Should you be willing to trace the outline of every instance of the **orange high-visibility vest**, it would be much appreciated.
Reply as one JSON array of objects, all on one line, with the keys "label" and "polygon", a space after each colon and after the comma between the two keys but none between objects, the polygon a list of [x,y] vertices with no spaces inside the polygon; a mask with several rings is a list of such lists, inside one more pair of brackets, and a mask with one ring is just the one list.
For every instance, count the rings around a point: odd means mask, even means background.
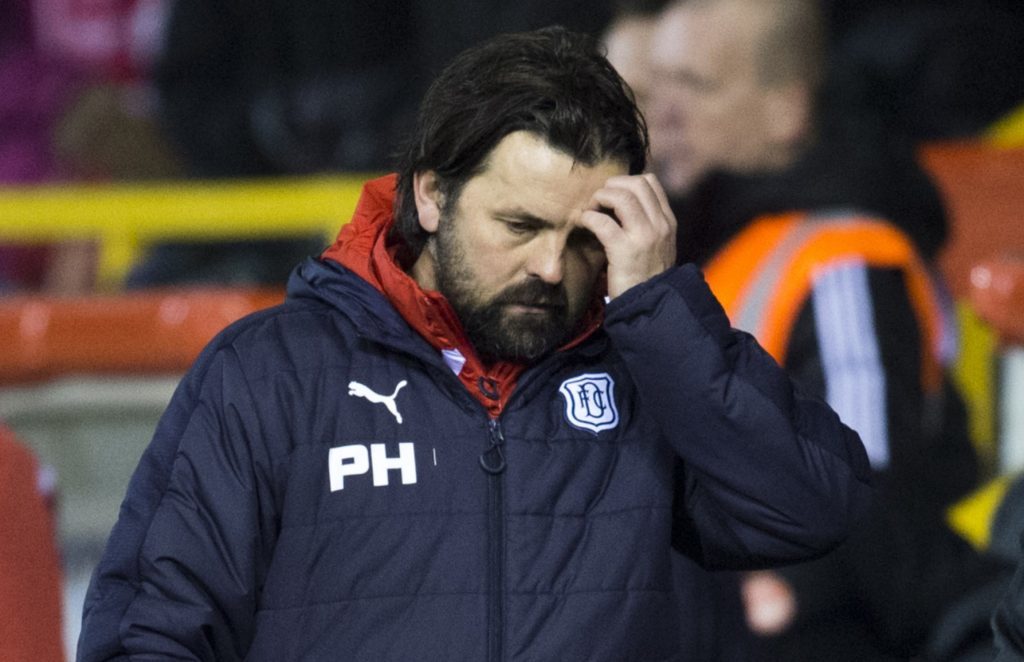
[{"label": "orange high-visibility vest", "polygon": [[789,339],[798,315],[810,294],[816,277],[828,269],[853,261],[863,262],[869,267],[900,269],[904,273],[907,289],[921,333],[922,353],[922,383],[927,392],[938,389],[941,383],[940,338],[942,331],[941,304],[930,274],[908,237],[892,225],[876,219],[853,215],[818,216],[803,212],[759,217],[717,253],[704,269],[705,278],[726,311],[733,326],[751,333],[780,364],[784,365]]}]

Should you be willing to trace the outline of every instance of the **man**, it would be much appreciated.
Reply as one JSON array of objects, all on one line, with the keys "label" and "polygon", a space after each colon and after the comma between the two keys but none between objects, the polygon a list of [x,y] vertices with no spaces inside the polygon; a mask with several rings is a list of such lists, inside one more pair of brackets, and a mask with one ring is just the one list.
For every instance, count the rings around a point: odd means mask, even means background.
[{"label": "man", "polygon": [[945,235],[940,199],[907,152],[901,152],[864,117],[849,125],[825,106],[823,29],[815,0],[676,0],[660,14],[648,49],[653,80],[649,111],[655,168],[672,197],[680,219],[680,259],[699,263],[734,325],[752,333],[803,387],[826,398],[863,439],[879,484],[876,510],[840,554],[783,572],[752,575],[745,586],[749,622],[761,634],[786,634],[778,659],[900,659],[917,650],[937,613],[957,591],[970,550],[943,527],[943,508],[975,482],[975,466],[958,400],[942,374],[952,336],[929,264]]},{"label": "man", "polygon": [[867,460],[857,439],[822,402],[803,398],[750,337],[733,331],[694,267],[673,268],[675,222],[658,181],[644,170],[647,144],[643,122],[624,85],[589,39],[556,28],[497,38],[461,55],[440,75],[423,102],[417,131],[397,177],[369,182],[357,212],[332,248],[295,271],[287,303],[231,326],[207,349],[181,385],[141,463],[86,601],[80,660],[136,655],[185,659],[497,660],[502,659],[599,660],[679,659],[668,567],[672,543],[709,566],[758,566],[819,555],[839,542],[867,499]]},{"label": "man", "polygon": [[814,91],[821,77],[823,54],[813,3],[799,0],[792,2],[776,0],[760,5],[739,0],[699,0],[672,3],[661,16],[650,48],[655,83],[649,112],[653,135],[652,143],[656,168],[670,193],[681,193],[693,186],[702,175],[717,168],[746,173],[782,169],[793,162],[811,139],[811,116]]}]

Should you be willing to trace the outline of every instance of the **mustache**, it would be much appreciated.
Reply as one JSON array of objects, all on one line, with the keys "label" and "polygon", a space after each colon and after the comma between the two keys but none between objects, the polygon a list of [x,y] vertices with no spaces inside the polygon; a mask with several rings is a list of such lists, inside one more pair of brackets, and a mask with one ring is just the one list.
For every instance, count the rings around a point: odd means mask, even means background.
[{"label": "mustache", "polygon": [[500,305],[519,305],[564,308],[568,306],[568,296],[563,284],[549,284],[537,279],[531,279],[512,285],[499,292],[492,303]]}]

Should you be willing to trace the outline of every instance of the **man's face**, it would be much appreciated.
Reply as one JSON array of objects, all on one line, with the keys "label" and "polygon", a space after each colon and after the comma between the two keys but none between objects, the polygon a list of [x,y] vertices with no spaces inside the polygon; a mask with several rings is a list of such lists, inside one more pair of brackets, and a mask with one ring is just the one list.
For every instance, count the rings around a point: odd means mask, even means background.
[{"label": "man's face", "polygon": [[461,320],[471,343],[484,360],[533,361],[570,339],[593,298],[606,261],[602,247],[593,235],[576,225],[583,210],[593,208],[592,195],[612,176],[626,174],[626,166],[609,160],[591,167],[575,164],[571,157],[548,146],[544,140],[528,132],[516,132],[503,139],[491,152],[483,172],[467,181],[455,202],[438,200],[436,227],[430,219],[435,210],[421,200],[422,176],[418,180],[417,203],[422,225],[434,234],[412,272],[421,285],[444,293]]},{"label": "man's face", "polygon": [[765,101],[768,90],[759,77],[757,48],[768,21],[767,11],[756,11],[756,4],[726,1],[707,4],[675,4],[662,14],[652,36],[649,54],[654,82],[648,111],[654,167],[667,191],[676,195],[687,192],[702,175],[712,169],[722,168],[741,172],[767,167],[772,157],[772,133]]}]

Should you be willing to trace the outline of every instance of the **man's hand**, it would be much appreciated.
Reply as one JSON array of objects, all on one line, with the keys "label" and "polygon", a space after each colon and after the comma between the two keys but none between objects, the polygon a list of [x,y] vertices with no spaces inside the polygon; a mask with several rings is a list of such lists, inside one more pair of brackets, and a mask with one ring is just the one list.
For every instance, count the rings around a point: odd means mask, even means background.
[{"label": "man's hand", "polygon": [[761,636],[774,636],[782,633],[792,624],[797,612],[797,602],[792,587],[777,573],[770,571],[759,571],[746,574],[742,582],[742,595],[747,623],[752,631]]},{"label": "man's hand", "polygon": [[673,266],[675,262],[677,223],[661,185],[652,173],[633,176],[612,177],[593,196],[590,209],[582,214],[579,224],[593,233],[603,246],[608,260],[608,295],[613,299],[632,287],[646,281]]}]

